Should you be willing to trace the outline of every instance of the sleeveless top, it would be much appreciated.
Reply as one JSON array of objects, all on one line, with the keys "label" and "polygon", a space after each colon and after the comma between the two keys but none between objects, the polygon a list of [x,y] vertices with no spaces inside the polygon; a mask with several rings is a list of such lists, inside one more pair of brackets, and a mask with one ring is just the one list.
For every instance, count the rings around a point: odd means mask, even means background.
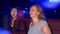
[{"label": "sleeveless top", "polygon": [[32,26],[32,22],[31,22],[29,27],[28,34],[44,34],[43,30],[41,29],[45,26],[48,26],[47,22],[43,20],[41,20],[37,23],[39,24],[36,24],[36,25],[32,27],[31,24]]}]

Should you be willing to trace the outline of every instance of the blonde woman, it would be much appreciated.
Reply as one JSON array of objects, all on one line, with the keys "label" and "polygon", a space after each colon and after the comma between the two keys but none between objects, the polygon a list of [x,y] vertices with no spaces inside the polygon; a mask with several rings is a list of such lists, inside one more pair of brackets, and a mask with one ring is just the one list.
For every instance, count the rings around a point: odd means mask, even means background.
[{"label": "blonde woman", "polygon": [[42,16],[42,8],[41,7],[37,5],[34,5],[30,7],[30,12],[31,22],[29,27],[28,34],[51,34],[51,32],[49,27],[47,23]]}]

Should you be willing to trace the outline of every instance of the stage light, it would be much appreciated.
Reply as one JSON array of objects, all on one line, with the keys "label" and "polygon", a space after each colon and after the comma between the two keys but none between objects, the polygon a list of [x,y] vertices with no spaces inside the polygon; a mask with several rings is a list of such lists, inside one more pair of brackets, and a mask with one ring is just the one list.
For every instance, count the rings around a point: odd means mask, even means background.
[{"label": "stage light", "polygon": [[40,4],[43,6],[41,7],[46,8],[53,9],[58,8],[56,7],[60,4],[53,2],[45,2]]},{"label": "stage light", "polygon": [[23,13],[25,13],[25,10],[23,10]]},{"label": "stage light", "polygon": [[[44,8],[52,9],[56,9],[58,6],[59,4],[60,6],[60,0],[33,0],[34,4],[35,3],[38,4]],[[29,0],[31,1],[32,1],[32,0]]]},{"label": "stage light", "polygon": [[51,2],[60,2],[60,0],[48,0]]}]

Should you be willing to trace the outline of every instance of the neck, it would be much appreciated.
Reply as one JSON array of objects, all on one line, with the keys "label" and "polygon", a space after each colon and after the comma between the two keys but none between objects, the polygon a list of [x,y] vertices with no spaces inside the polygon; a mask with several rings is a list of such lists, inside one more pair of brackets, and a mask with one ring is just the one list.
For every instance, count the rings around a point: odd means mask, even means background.
[{"label": "neck", "polygon": [[32,18],[32,21],[34,24],[39,22],[39,19],[37,18]]},{"label": "neck", "polygon": [[12,19],[14,20],[18,17],[14,17]]}]

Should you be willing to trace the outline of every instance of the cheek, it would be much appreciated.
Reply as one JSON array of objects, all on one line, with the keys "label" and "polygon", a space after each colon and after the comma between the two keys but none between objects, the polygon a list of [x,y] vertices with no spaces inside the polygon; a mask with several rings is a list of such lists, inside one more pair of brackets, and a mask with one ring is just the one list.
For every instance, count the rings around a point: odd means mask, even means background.
[{"label": "cheek", "polygon": [[33,15],[37,15],[37,12],[33,12]]},{"label": "cheek", "polygon": [[11,12],[12,17],[13,16],[17,15],[17,12]]},{"label": "cheek", "polygon": [[13,12],[13,14],[17,14],[17,12]]},{"label": "cheek", "polygon": [[36,13],[35,11],[34,16],[38,16],[39,15],[37,11]]},{"label": "cheek", "polygon": [[17,13],[16,14],[17,16]]},{"label": "cheek", "polygon": [[11,12],[11,15],[13,15],[13,12]]},{"label": "cheek", "polygon": [[35,12],[30,12],[30,16],[32,16],[33,15],[34,16],[38,14]]},{"label": "cheek", "polygon": [[34,14],[37,14],[37,12],[34,12]]}]

